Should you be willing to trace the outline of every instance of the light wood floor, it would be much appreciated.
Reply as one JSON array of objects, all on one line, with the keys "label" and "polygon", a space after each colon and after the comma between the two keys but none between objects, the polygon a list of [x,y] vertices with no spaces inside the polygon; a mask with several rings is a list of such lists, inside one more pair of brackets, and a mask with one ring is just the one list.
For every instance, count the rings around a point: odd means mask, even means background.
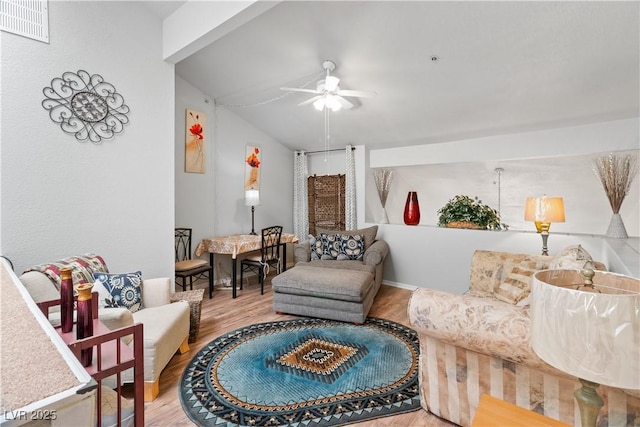
[{"label": "light wood floor", "polygon": [[[269,278],[265,284],[265,294],[261,296],[259,284],[255,283],[245,285],[243,290],[238,292],[238,296],[235,300],[231,298],[231,290],[215,290],[213,299],[209,300],[207,291],[202,306],[200,327],[197,341],[191,345],[191,350],[183,355],[176,354],[160,375],[160,393],[156,400],[145,405],[145,426],[190,426],[194,425],[183,411],[178,394],[178,384],[184,369],[194,355],[205,345],[224,333],[255,323],[297,318],[290,315],[278,315],[272,311],[272,295]],[[383,285],[376,298],[368,316],[384,318],[409,326],[407,311],[407,306],[412,291]],[[410,413],[354,424],[356,426],[431,426],[444,427],[453,425],[430,414],[426,410],[421,409]]]}]

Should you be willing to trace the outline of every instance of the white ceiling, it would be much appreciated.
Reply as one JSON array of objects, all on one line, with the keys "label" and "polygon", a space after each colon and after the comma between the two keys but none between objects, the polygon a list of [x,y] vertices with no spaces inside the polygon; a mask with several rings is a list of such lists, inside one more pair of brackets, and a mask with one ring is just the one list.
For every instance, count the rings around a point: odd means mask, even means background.
[{"label": "white ceiling", "polygon": [[[322,60],[331,59],[338,65],[333,74],[341,79],[340,88],[377,91],[377,97],[364,99],[357,108],[331,114],[332,147],[365,143],[369,149],[446,141],[639,116],[640,107],[640,2],[545,2],[325,1],[285,1],[188,58],[176,64],[176,74],[291,149],[322,150],[324,135],[324,115],[309,106],[296,106],[312,94],[281,92],[280,86],[313,87],[322,70]],[[160,2],[155,9],[162,17],[174,11],[183,2]]]}]

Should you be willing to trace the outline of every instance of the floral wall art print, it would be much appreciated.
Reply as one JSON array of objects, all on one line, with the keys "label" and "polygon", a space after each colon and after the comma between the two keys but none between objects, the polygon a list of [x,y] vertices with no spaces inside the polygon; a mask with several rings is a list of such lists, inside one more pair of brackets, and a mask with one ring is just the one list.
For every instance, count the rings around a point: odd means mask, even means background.
[{"label": "floral wall art print", "polygon": [[206,117],[204,113],[188,109],[186,109],[186,116],[185,163],[185,172],[192,173],[205,173],[206,158],[205,154],[206,128]]},{"label": "floral wall art print", "polygon": [[261,155],[260,148],[255,146],[246,146],[245,165],[245,190],[260,190],[260,177]]}]

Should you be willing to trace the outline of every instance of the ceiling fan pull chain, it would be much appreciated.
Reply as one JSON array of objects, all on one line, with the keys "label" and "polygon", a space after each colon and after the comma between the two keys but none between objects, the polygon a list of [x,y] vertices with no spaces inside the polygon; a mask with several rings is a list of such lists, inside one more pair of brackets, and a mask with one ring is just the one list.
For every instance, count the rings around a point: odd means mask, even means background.
[{"label": "ceiling fan pull chain", "polygon": [[324,108],[325,122],[325,149],[324,162],[328,162],[328,153],[330,145],[330,123],[329,125],[330,115],[329,108]]}]

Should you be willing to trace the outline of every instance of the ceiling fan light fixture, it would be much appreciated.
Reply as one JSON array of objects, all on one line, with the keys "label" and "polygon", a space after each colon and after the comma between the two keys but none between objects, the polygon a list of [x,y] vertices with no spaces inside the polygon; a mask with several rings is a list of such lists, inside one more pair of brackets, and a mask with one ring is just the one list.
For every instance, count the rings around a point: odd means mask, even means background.
[{"label": "ceiling fan light fixture", "polygon": [[342,107],[342,105],[338,99],[334,96],[329,94],[325,94],[324,96],[316,100],[313,104],[314,108],[319,111],[323,111],[326,107],[334,112],[339,111]]},{"label": "ceiling fan light fixture", "polygon": [[331,109],[334,113],[342,108],[342,105],[335,96],[331,95],[327,95],[325,101],[325,107]]},{"label": "ceiling fan light fixture", "polygon": [[348,110],[354,107],[353,103],[344,97],[352,97],[356,98],[376,96],[376,92],[357,90],[342,90],[339,85],[340,79],[330,74],[335,68],[335,64],[331,61],[327,60],[323,62],[323,67],[326,72],[325,78],[317,82],[315,91],[304,87],[298,88],[282,87],[281,89],[290,92],[299,92],[310,93],[314,95],[310,98],[298,104],[300,106],[313,105],[316,110],[321,111],[326,109],[336,112],[342,109]]}]

